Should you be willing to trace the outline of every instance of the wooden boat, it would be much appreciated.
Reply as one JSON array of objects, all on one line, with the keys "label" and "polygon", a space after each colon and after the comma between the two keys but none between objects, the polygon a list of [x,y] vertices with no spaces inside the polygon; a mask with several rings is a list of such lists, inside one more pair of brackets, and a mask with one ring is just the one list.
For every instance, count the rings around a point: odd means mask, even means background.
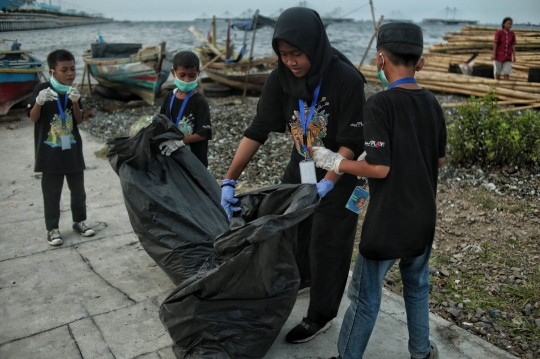
[{"label": "wooden boat", "polygon": [[44,66],[43,62],[31,55],[31,50],[20,50],[20,44],[16,41],[12,42],[11,50],[4,50],[0,49],[0,115],[6,115],[12,106],[22,101],[31,95],[35,86],[40,82],[40,76],[44,70]]},{"label": "wooden boat", "polygon": [[[278,61],[277,56],[273,56],[253,59],[252,56],[256,29],[266,26],[274,27],[275,20],[261,16],[257,11],[252,19],[232,24],[228,23],[227,36],[225,46],[220,46],[215,43],[215,36],[213,36],[213,42],[211,42],[200,33],[192,26],[188,29],[203,45],[195,47],[203,64],[202,69],[210,79],[233,88],[244,90],[244,96],[246,91],[261,92],[264,84],[271,71],[277,67]],[[235,28],[244,31],[244,43],[238,54],[233,54],[230,38],[230,28]],[[243,58],[246,46],[246,35],[248,31],[253,31],[252,43],[251,50],[247,58]],[[212,26],[215,30],[215,21]]]},{"label": "wooden boat", "polygon": [[166,43],[161,43],[157,46],[153,46],[142,48],[141,44],[99,43],[94,43],[90,52],[86,52],[83,57],[88,73],[98,81],[100,85],[118,92],[135,94],[153,106],[156,97],[160,93],[162,84],[168,79],[172,65],[172,58],[166,50]]},{"label": "wooden boat", "polygon": [[205,70],[207,76],[215,81],[237,89],[245,89],[260,93],[265,82],[270,73],[277,65],[278,60],[276,56],[252,60],[250,64],[247,62],[230,63],[216,62],[207,66]]}]

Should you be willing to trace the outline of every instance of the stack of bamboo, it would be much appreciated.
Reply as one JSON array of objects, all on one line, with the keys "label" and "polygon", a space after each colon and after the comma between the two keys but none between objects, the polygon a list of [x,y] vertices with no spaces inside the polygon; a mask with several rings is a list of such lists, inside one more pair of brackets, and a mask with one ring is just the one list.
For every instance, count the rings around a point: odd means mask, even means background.
[{"label": "stack of bamboo", "polygon": [[[448,72],[451,64],[463,64],[475,54],[474,65],[493,65],[491,58],[493,51],[493,38],[497,29],[486,27],[467,25],[458,32],[450,32],[442,38],[448,42],[433,45],[423,55],[426,61],[423,70],[416,74],[416,79],[420,86],[434,91],[482,97],[494,87],[502,105],[516,105],[515,109],[540,108],[540,83],[527,82],[530,68],[540,68],[540,30],[515,30],[517,40],[516,53],[516,62],[512,63],[512,70],[511,81],[499,81],[482,77],[470,76]],[[378,82],[374,65],[359,68],[369,81]],[[448,104],[452,106],[457,104]]]}]

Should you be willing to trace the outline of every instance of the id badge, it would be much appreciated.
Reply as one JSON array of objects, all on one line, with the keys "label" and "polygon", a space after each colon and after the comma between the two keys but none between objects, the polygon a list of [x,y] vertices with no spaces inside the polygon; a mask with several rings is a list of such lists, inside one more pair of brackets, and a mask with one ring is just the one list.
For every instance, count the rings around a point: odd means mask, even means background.
[{"label": "id badge", "polygon": [[69,135],[65,135],[60,137],[61,141],[61,146],[63,151],[64,150],[71,149],[71,142],[70,137]]},{"label": "id badge", "polygon": [[361,187],[357,186],[356,187],[348,201],[345,207],[350,210],[358,214],[360,213],[365,202],[368,198],[370,193]]},{"label": "id badge", "polygon": [[316,184],[317,182],[315,167],[315,164],[313,160],[304,160],[299,163],[300,168],[301,182],[303,184]]}]

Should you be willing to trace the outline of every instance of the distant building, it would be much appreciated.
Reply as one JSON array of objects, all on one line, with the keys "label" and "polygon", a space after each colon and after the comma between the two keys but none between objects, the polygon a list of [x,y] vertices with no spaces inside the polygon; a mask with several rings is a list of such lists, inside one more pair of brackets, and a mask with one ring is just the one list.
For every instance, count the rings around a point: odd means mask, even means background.
[{"label": "distant building", "polygon": [[18,1],[12,0],[0,0],[0,9],[13,10],[15,10],[20,8],[26,5],[31,5],[35,3],[35,0],[16,0]]}]

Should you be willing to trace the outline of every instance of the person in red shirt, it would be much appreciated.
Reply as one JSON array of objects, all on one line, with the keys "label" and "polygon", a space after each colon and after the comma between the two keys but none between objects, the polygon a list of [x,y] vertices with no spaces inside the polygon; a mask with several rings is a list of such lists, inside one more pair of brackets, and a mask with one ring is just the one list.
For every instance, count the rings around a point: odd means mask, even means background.
[{"label": "person in red shirt", "polygon": [[494,73],[495,79],[499,80],[502,73],[504,80],[509,81],[509,76],[512,72],[511,63],[516,61],[515,51],[516,37],[514,32],[510,30],[514,21],[509,17],[505,17],[502,23],[502,29],[497,30],[494,38],[493,53],[491,59],[494,60]]}]

